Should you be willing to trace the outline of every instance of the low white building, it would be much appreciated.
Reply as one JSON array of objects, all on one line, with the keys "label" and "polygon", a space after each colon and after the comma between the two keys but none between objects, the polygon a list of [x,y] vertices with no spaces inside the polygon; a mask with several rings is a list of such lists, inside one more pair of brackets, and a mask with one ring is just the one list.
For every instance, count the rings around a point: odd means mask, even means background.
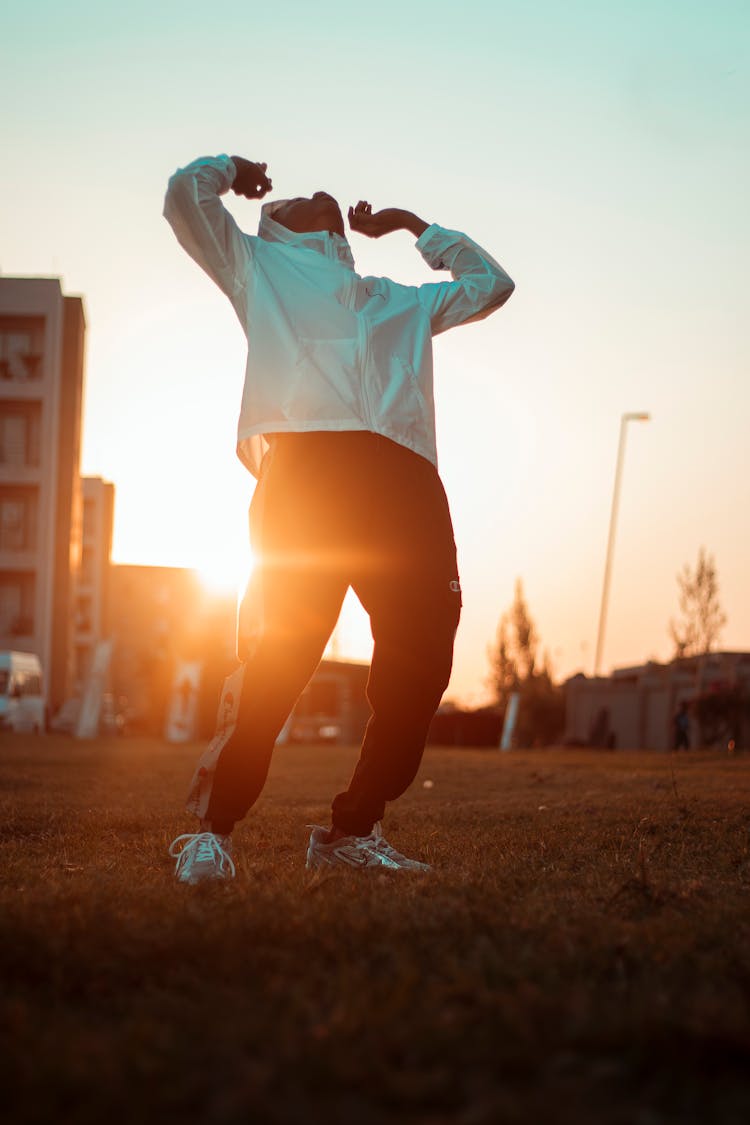
[{"label": "low white building", "polygon": [[589,678],[579,673],[564,684],[566,704],[566,742],[605,748],[668,750],[674,745],[674,718],[681,705],[687,703],[690,720],[690,745],[696,747],[707,741],[707,724],[699,721],[701,711],[705,716],[712,699],[726,702],[735,697],[741,705],[733,707],[732,717],[726,723],[714,722],[715,734],[710,735],[710,745],[736,741],[738,749],[750,747],[750,716],[744,712],[750,710],[750,653],[721,652],[677,660],[665,665],[650,662],[645,665],[615,670],[610,677]]}]

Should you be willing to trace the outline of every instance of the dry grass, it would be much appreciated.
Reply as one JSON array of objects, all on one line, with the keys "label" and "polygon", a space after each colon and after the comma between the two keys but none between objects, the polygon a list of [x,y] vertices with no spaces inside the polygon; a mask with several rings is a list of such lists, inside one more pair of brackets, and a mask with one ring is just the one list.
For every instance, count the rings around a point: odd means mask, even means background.
[{"label": "dry grass", "polygon": [[2,870],[0,953],[4,982],[3,1102],[8,1121],[69,1123],[162,1122],[462,1125],[569,1122],[603,1125],[745,1125],[750,1118],[750,760],[713,755],[597,754],[574,751],[500,754],[483,751],[430,750],[414,787],[391,811],[385,828],[393,844],[436,865],[431,877],[359,873],[315,876],[303,870],[308,821],[326,823],[328,800],[350,773],[353,751],[299,748],[278,751],[266,795],[236,836],[239,876],[231,885],[189,888],[175,884],[166,850],[171,838],[190,827],[179,807],[197,751],[144,741],[81,742],[5,737],[0,745]]}]

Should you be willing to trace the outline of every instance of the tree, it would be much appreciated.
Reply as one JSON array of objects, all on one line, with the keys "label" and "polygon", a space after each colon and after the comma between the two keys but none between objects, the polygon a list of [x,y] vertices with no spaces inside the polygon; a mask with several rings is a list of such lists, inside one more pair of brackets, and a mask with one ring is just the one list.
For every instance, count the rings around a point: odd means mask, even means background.
[{"label": "tree", "polygon": [[693,702],[692,710],[700,729],[701,745],[726,748],[730,745],[737,746],[742,745],[742,732],[747,730],[750,717],[750,699],[745,686],[736,684],[701,693]]},{"label": "tree", "polygon": [[496,647],[490,651],[491,683],[499,702],[505,706],[510,695],[519,689],[520,685],[534,675],[538,642],[537,633],[524,598],[522,580],[518,578],[515,584],[514,600],[509,610],[502,615],[498,628]]},{"label": "tree", "polygon": [[553,681],[548,655],[545,653],[541,668],[537,670],[539,638],[525,600],[521,579],[516,579],[513,604],[502,616],[498,627],[496,644],[489,654],[491,669],[490,682],[499,704],[504,710],[512,693],[519,692],[521,697],[516,731],[516,742],[522,745],[549,744],[559,736],[564,726],[564,700],[562,691]]},{"label": "tree", "polygon": [[699,551],[698,561],[693,572],[687,563],[677,575],[681,617],[680,621],[670,620],[670,634],[675,645],[675,655],[679,658],[706,654],[715,646],[727,619],[719,603],[717,574],[714,558],[701,547]]}]

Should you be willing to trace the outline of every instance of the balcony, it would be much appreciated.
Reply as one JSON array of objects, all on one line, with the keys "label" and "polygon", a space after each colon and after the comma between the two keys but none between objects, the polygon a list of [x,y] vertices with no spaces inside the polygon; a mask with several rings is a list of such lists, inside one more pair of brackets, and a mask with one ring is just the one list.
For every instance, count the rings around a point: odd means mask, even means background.
[{"label": "balcony", "polygon": [[43,401],[45,396],[46,380],[42,379],[26,380],[0,379],[0,398],[4,401]]},{"label": "balcony", "polygon": [[37,550],[9,548],[0,548],[0,573],[7,571],[36,572],[42,567],[41,553]]},{"label": "balcony", "polygon": [[40,465],[25,465],[11,464],[0,462],[0,484],[37,485],[41,485],[42,474]]}]

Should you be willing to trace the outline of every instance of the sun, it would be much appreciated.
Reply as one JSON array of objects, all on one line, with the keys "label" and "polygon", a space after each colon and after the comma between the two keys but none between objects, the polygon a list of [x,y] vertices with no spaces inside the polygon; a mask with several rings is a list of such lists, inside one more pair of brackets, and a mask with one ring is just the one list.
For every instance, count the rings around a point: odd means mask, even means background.
[{"label": "sun", "polygon": [[194,568],[204,589],[211,595],[234,595],[241,596],[246,586],[253,567],[253,557],[246,546],[241,553],[234,554],[226,551],[207,552]]}]

